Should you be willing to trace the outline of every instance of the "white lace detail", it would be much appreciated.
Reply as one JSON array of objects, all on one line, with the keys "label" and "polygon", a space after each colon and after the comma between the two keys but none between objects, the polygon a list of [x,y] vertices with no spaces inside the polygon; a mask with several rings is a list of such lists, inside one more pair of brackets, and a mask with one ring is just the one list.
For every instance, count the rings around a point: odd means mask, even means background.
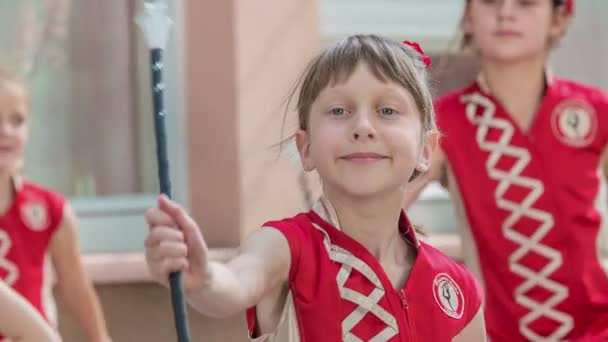
[{"label": "white lace detail", "polygon": [[18,280],[19,276],[19,270],[17,266],[7,258],[8,253],[12,245],[12,242],[9,235],[5,231],[0,229],[0,269],[3,269],[7,273],[3,280],[7,285],[12,286]]},{"label": "white lace detail", "polygon": [[[531,158],[529,150],[511,144],[515,129],[511,122],[494,116],[497,109],[491,100],[478,93],[474,93],[461,98],[466,104],[466,113],[468,120],[477,126],[476,141],[481,149],[490,153],[486,161],[486,167],[489,177],[498,182],[494,195],[498,207],[510,213],[502,225],[503,236],[519,246],[509,257],[510,271],[525,279],[516,289],[513,295],[517,303],[530,311],[519,320],[519,327],[521,334],[531,341],[552,341],[561,340],[573,329],[573,316],[558,310],[556,306],[569,296],[569,289],[564,285],[549,278],[563,265],[563,257],[560,252],[540,242],[554,228],[554,220],[551,213],[535,208],[535,204],[544,191],[544,183],[540,180],[522,175],[522,171],[528,166]],[[531,324],[541,318],[549,319],[559,324],[549,336],[543,337],[530,328]],[[533,252],[550,260],[538,273],[520,263],[523,258]],[[529,189],[529,194],[520,202],[515,202],[505,198],[505,193],[513,186]],[[514,228],[522,218],[539,223],[533,233],[528,236]],[[540,302],[526,295],[534,287],[540,287],[552,293],[550,297]],[[512,167],[506,171],[497,165],[502,157],[509,157],[516,160]],[[499,130],[500,138],[490,140],[487,135],[490,129]]]},{"label": "white lace detail", "polygon": [[[399,330],[397,321],[394,316],[384,309],[378,304],[385,294],[385,290],[380,280],[371,267],[348,251],[336,245],[333,245],[326,231],[318,225],[313,224],[315,228],[321,232],[324,236],[324,244],[331,260],[342,265],[337,275],[336,279],[340,292],[341,298],[357,305],[357,308],[346,317],[342,323],[342,336],[344,341],[353,342],[358,342],[363,341],[352,333],[352,329],[368,314],[373,315],[386,324],[385,328],[375,336],[368,341],[379,342],[387,341],[394,336],[398,334]],[[350,276],[353,269],[359,272],[376,287],[368,296],[344,286]],[[336,227],[339,228],[337,215],[328,201],[321,199],[314,208],[319,215]]]}]

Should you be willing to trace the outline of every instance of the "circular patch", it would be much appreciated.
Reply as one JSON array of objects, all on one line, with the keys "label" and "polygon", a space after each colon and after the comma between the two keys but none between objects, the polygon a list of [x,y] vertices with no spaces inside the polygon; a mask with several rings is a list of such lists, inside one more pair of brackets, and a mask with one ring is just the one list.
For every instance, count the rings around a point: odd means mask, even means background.
[{"label": "circular patch", "polygon": [[557,138],[565,144],[575,147],[583,147],[589,145],[594,139],[596,135],[598,126],[596,113],[593,107],[586,102],[581,100],[568,100],[559,104],[554,110],[552,116],[552,128]]},{"label": "circular patch", "polygon": [[34,231],[42,231],[46,229],[49,225],[48,218],[48,214],[47,207],[43,203],[37,202],[31,202],[23,205],[21,211],[21,215],[23,220],[27,227]]},{"label": "circular patch", "polygon": [[448,275],[444,273],[440,273],[435,278],[433,282],[433,293],[436,302],[445,314],[454,319],[460,319],[463,315],[465,303],[463,294],[457,283]]}]

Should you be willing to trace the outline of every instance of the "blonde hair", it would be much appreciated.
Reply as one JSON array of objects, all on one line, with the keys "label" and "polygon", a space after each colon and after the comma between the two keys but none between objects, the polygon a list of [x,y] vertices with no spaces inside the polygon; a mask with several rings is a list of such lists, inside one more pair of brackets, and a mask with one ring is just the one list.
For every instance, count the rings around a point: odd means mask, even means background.
[{"label": "blonde hair", "polygon": [[298,88],[297,101],[298,125],[300,129],[307,130],[310,108],[322,90],[330,84],[348,78],[360,62],[366,63],[378,79],[383,81],[390,80],[404,87],[411,94],[420,113],[423,131],[437,130],[432,95],[428,85],[427,76],[427,67],[423,60],[421,54],[413,48],[405,44],[395,42],[375,35],[353,35],[337,42],[327,48],[315,57],[308,65],[290,97],[290,102]]},{"label": "blonde hair", "polygon": [[0,87],[14,86],[20,89],[25,97],[26,103],[29,103],[29,93],[27,89],[27,81],[20,73],[14,72],[9,69],[4,68],[0,66]]},{"label": "blonde hair", "polygon": [[22,77],[20,73],[13,71],[10,69],[0,66],[0,82],[4,83],[5,82],[9,82],[21,85],[25,85],[26,83],[25,78]]}]

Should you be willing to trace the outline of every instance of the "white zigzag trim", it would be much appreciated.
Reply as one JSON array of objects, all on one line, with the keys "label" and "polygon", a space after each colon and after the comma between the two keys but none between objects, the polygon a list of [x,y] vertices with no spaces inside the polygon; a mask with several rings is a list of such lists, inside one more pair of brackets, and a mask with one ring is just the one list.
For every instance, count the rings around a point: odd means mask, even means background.
[{"label": "white zigzag trim", "polygon": [[[466,106],[466,115],[470,122],[477,126],[476,140],[481,149],[490,153],[486,162],[486,168],[490,178],[499,181],[494,193],[497,207],[511,213],[502,225],[502,232],[505,237],[519,246],[509,257],[510,271],[526,279],[515,290],[513,294],[516,302],[530,311],[519,320],[519,327],[521,334],[531,341],[551,341],[562,340],[573,328],[573,317],[554,308],[569,296],[569,289],[549,277],[563,265],[563,258],[560,252],[540,242],[554,227],[553,216],[548,212],[533,207],[544,191],[544,184],[538,179],[523,176],[522,172],[530,162],[531,156],[527,149],[511,145],[511,141],[515,130],[511,122],[495,117],[496,107],[492,101],[478,93],[462,96]],[[520,260],[532,252],[543,256],[551,261],[538,272],[521,265]],[[548,337],[543,337],[529,327],[532,323],[544,317],[560,324]],[[540,223],[532,235],[527,236],[513,229],[521,218],[530,218]],[[527,196],[519,203],[508,200],[504,196],[511,186],[518,186],[530,190]],[[535,287],[541,287],[552,293],[552,296],[543,302],[539,302],[527,296],[526,292]],[[502,156],[508,156],[517,159],[516,163],[508,170],[499,169],[497,165]],[[500,130],[501,136],[496,142],[486,140],[490,129]]]},{"label": "white zigzag trim", "polygon": [[8,253],[12,245],[12,242],[9,235],[4,231],[0,229],[0,269],[3,269],[7,271],[7,274],[3,280],[8,286],[12,286],[18,279],[19,275],[19,269],[14,263],[7,259]]},{"label": "white zigzag trim", "polygon": [[[359,306],[345,318],[342,323],[342,336],[344,341],[353,342],[361,342],[363,341],[352,333],[352,329],[368,314],[374,315],[388,326],[368,341],[375,342],[384,342],[398,334],[399,330],[397,321],[394,316],[388,312],[378,304],[385,294],[385,290],[380,280],[371,267],[348,251],[338,246],[332,244],[327,233],[319,226],[313,223],[314,227],[324,235],[324,244],[331,260],[332,260],[342,265],[336,277],[341,297]],[[368,296],[344,286],[353,269],[358,271],[374,284],[375,288]]]}]

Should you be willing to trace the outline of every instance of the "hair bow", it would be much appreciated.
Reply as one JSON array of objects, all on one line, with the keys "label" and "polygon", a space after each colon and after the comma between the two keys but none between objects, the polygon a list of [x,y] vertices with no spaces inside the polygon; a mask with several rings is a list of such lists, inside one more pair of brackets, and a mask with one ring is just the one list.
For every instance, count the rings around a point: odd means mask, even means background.
[{"label": "hair bow", "polygon": [[423,62],[426,66],[427,68],[431,66],[432,62],[430,57],[426,55],[421,47],[417,42],[407,41],[403,41],[403,44],[407,45],[411,47],[417,51],[420,55]]},{"label": "hair bow", "polygon": [[572,15],[574,11],[574,0],[566,0],[565,4],[565,10],[568,15]]}]

